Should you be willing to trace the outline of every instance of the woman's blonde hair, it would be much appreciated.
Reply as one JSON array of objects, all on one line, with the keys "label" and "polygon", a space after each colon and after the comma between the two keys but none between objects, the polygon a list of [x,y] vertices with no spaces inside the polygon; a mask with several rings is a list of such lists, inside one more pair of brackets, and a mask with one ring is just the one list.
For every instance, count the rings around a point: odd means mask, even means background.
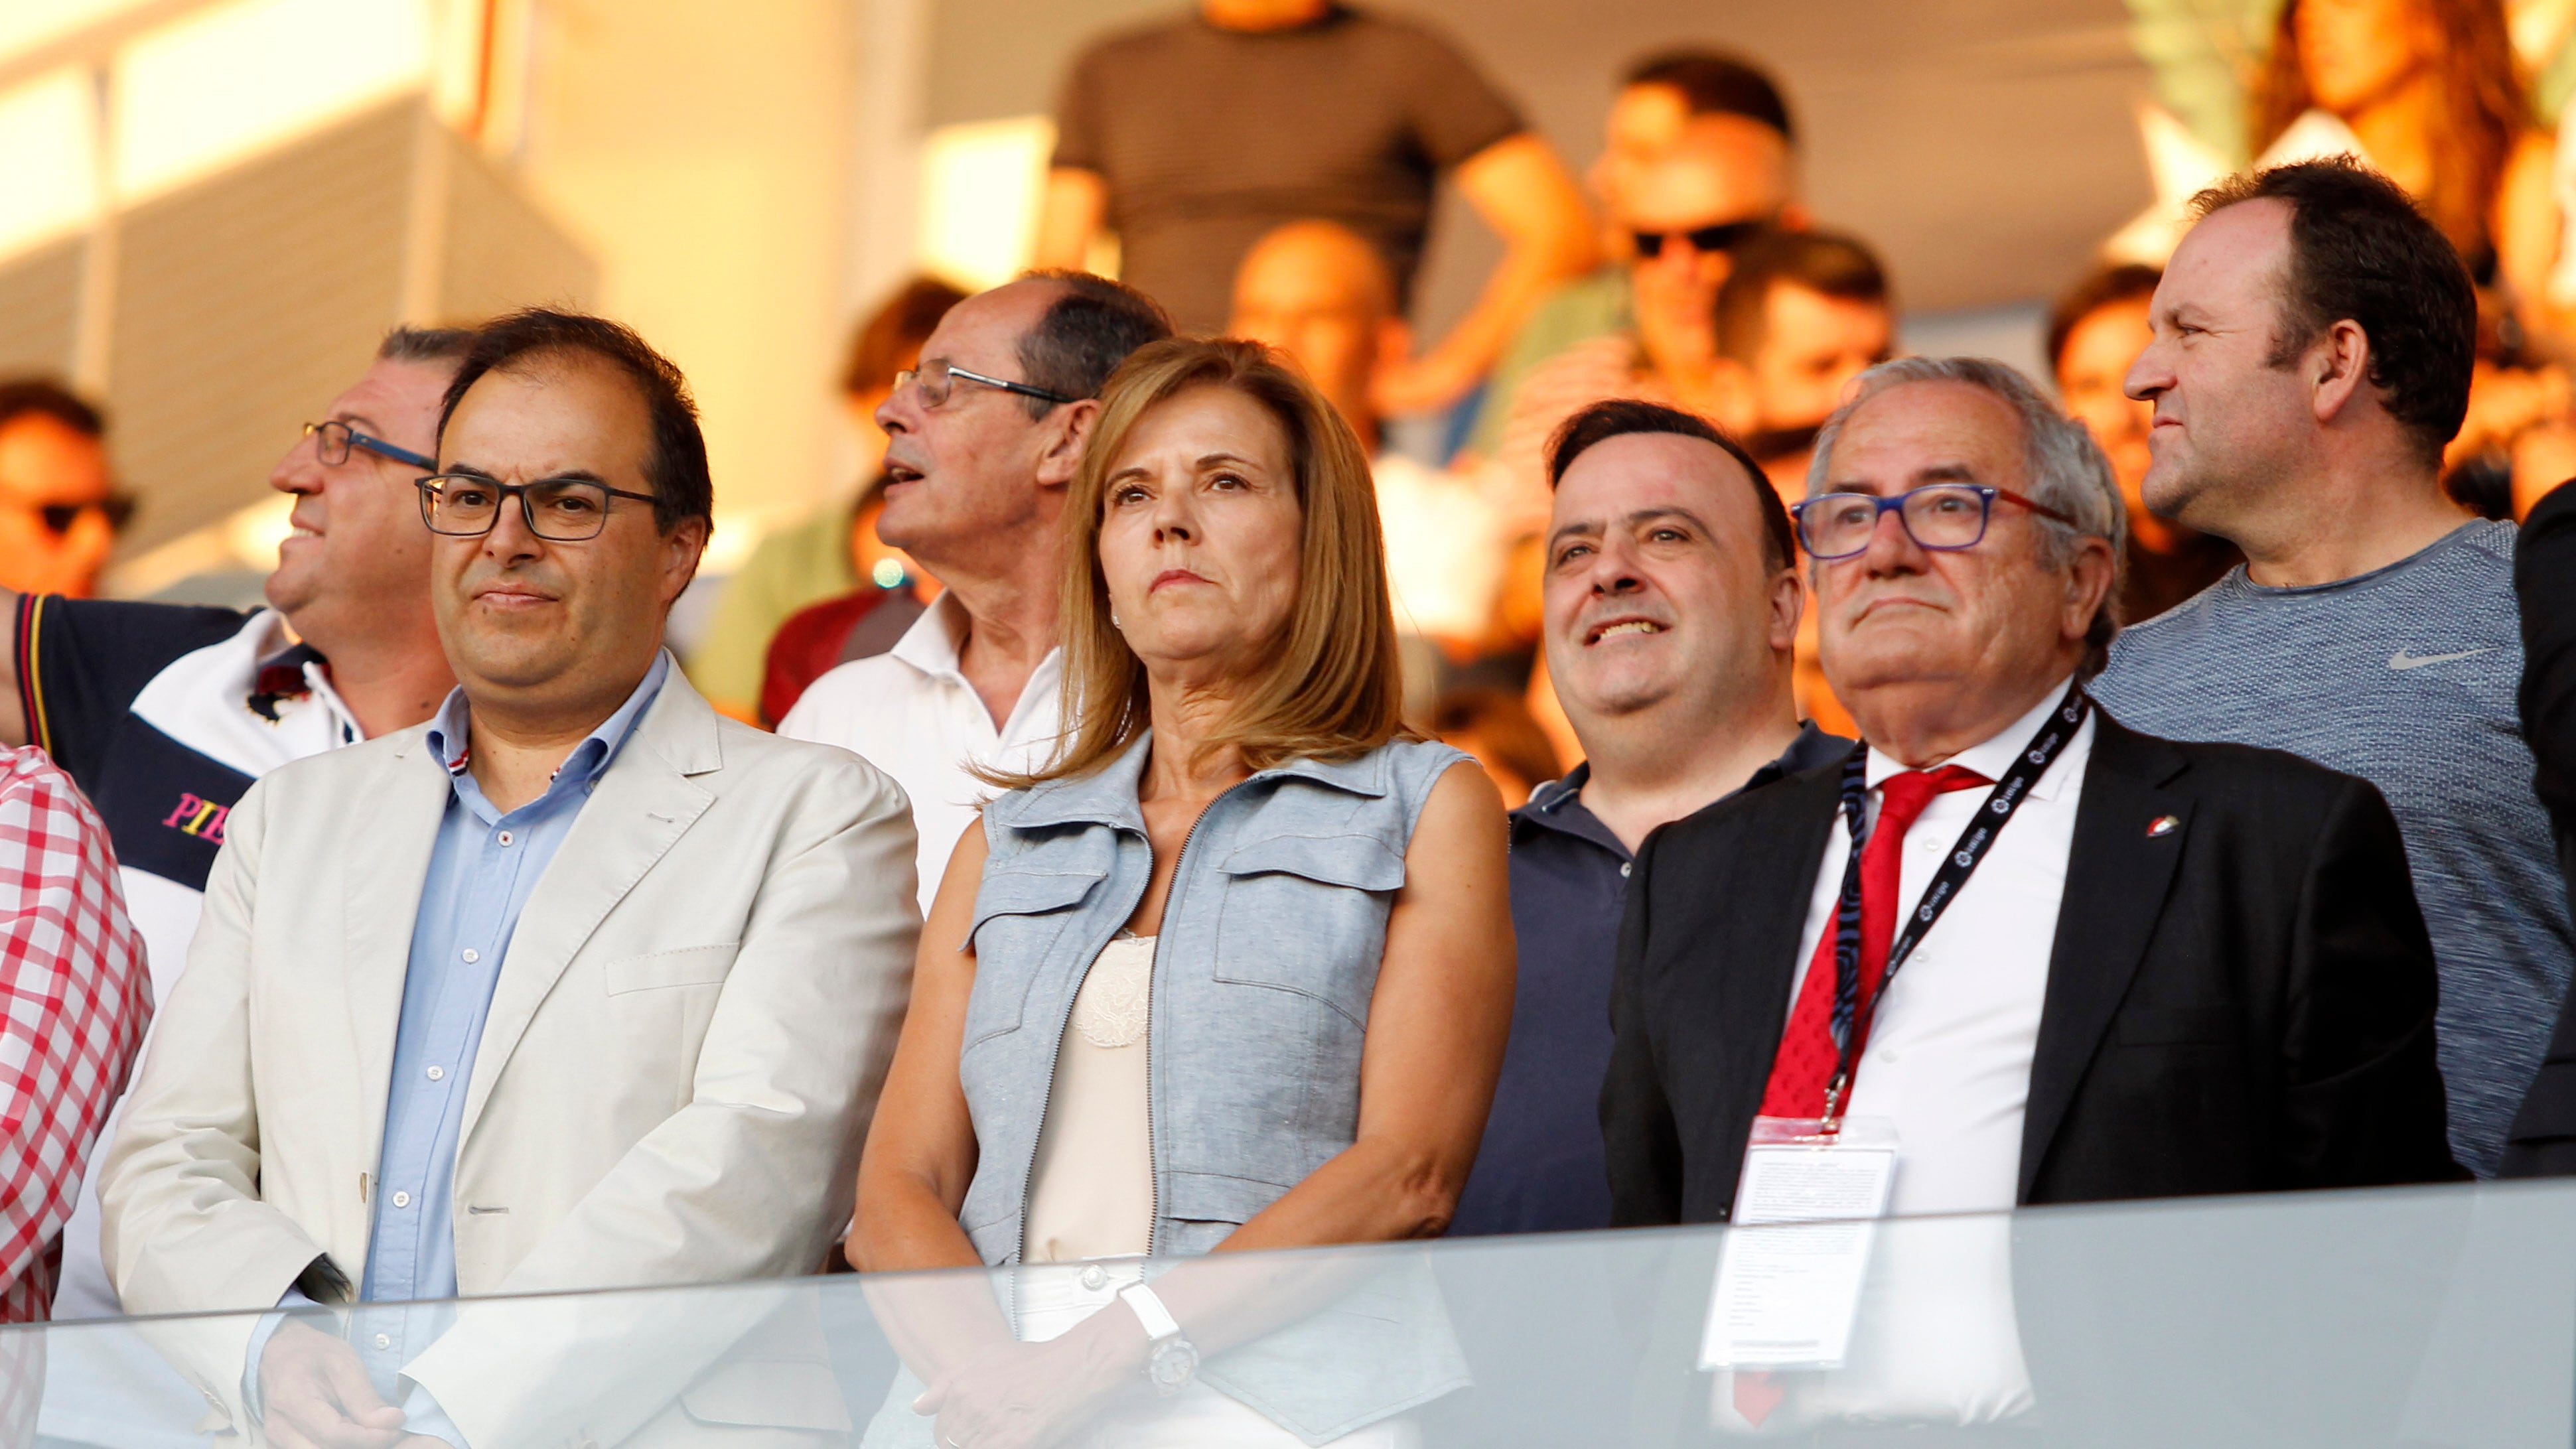
[{"label": "woman's blonde hair", "polygon": [[1201,754],[1232,747],[1254,771],[1302,758],[1348,758],[1408,733],[1400,721],[1401,679],[1380,524],[1369,460],[1356,434],[1327,399],[1280,355],[1259,343],[1227,338],[1174,338],[1141,347],[1109,378],[1100,395],[1101,408],[1066,504],[1061,606],[1066,735],[1053,760],[1029,774],[991,772],[988,782],[1011,789],[1095,772],[1123,752],[1150,723],[1147,671],[1111,620],[1111,603],[1099,556],[1107,481],[1138,421],[1154,409],[1199,386],[1229,388],[1267,409],[1288,439],[1300,519],[1300,577],[1289,619],[1258,677],[1246,682],[1228,718],[1198,746]]}]

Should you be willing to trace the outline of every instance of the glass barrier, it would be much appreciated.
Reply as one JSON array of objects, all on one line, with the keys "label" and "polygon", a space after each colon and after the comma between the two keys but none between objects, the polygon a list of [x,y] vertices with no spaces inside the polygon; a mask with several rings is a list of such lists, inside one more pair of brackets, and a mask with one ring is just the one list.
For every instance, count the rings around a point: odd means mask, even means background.
[{"label": "glass barrier", "polygon": [[[254,1335],[353,1376],[326,1380],[349,1406],[388,1401],[471,1449],[743,1444],[989,1449],[1044,1445],[1653,1446],[1759,1439],[1805,1444],[2249,1446],[2567,1446],[2576,1430],[2576,1185],[2525,1184],[2226,1199],[1788,1227],[1654,1230],[1261,1254],[1151,1264],[1150,1280],[1190,1342],[1148,1353],[1139,1319],[1116,1299],[1136,1261],[350,1308],[280,1324],[275,1314],[97,1321],[0,1331],[0,1443],[169,1449],[216,1445],[248,1413],[241,1367]],[[302,1438],[286,1429],[321,1400],[270,1376],[266,1443],[392,1449],[400,1415]]]}]

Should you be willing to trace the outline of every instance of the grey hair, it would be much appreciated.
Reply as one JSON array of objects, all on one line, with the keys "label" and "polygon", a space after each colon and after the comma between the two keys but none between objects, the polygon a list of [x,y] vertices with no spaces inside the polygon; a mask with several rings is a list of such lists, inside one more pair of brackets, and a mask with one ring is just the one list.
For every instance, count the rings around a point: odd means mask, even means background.
[{"label": "grey hair", "polygon": [[2107,458],[2086,427],[2062,414],[2020,371],[1995,360],[1970,357],[1910,357],[1877,364],[1859,376],[1849,399],[1836,409],[1817,434],[1807,481],[1808,498],[1829,490],[1831,455],[1847,420],[1864,402],[1893,387],[1918,382],[1958,382],[1981,388],[2010,406],[2022,422],[2027,495],[2077,521],[2070,525],[2038,514],[2041,562],[2054,570],[2066,566],[2083,538],[2101,538],[2110,545],[2114,569],[2112,583],[2086,635],[2086,658],[2078,673],[2088,678],[2102,669],[2121,622],[2118,607],[2128,532],[2127,508]]}]

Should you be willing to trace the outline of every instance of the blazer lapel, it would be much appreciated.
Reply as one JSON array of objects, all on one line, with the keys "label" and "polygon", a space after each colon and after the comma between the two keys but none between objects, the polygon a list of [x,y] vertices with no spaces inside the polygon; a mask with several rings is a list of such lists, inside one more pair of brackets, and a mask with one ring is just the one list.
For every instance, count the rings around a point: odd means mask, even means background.
[{"label": "blazer lapel", "polygon": [[469,1139],[506,1064],[545,998],[599,925],[715,801],[714,794],[688,777],[719,768],[716,715],[674,668],[636,731],[602,777],[523,910],[498,978],[475,1060],[459,1137]]},{"label": "blazer lapel", "polygon": [[[1799,963],[1799,948],[1823,855],[1840,809],[1841,761],[1766,787],[1765,810],[1747,811],[1726,856],[1737,868],[1711,884],[1733,907],[1722,913],[1722,945],[1712,957],[1722,974],[1708,985],[1718,1004],[1706,1017],[1718,1036],[1723,1110],[1732,1138],[1725,1157],[1730,1175],[1741,1162],[1753,1119],[1758,1115],[1785,1028]],[[1829,866],[1839,875],[1839,859]]]},{"label": "blazer lapel", "polygon": [[373,1171],[379,1152],[415,922],[444,811],[452,793],[449,778],[417,732],[388,761],[369,796],[376,803],[362,815],[371,844],[352,850],[339,866],[346,885],[343,892],[344,966],[335,976],[344,992],[356,1073],[353,1097],[361,1130],[352,1140],[365,1143],[364,1170]]},{"label": "blazer lapel", "polygon": [[[2016,1202],[2026,1202],[2055,1133],[2133,979],[2164,907],[2190,824],[2192,801],[2186,792],[2166,788],[2188,761],[2161,741],[2128,730],[2097,709],[2097,733],[2084,781],[2061,902],[2028,1091]],[[2149,833],[2166,816],[2176,823],[2161,834]]]}]

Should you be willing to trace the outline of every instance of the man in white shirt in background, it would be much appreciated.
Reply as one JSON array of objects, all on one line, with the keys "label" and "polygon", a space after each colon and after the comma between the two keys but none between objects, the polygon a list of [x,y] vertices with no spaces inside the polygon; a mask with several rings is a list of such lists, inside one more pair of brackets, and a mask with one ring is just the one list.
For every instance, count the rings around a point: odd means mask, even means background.
[{"label": "man in white shirt in background", "polygon": [[970,298],[948,312],[875,417],[889,437],[879,538],[910,555],[946,586],[941,596],[888,653],[840,666],[814,681],[778,729],[783,736],[844,746],[892,776],[910,797],[919,838],[919,893],[926,911],[953,848],[990,791],[970,772],[978,766],[1028,770],[1048,757],[1061,733],[1058,633],[1059,518],[1107,377],[1134,349],[1171,334],[1168,319],[1149,298],[1117,283],[1083,273],[1033,274]]},{"label": "man in white shirt in background", "polygon": [[[1474,647],[1486,627],[1506,558],[1501,516],[1471,480],[1381,449],[1381,421],[1372,402],[1374,383],[1405,359],[1410,333],[1398,310],[1394,270],[1371,242],[1338,223],[1316,220],[1290,223],[1263,236],[1237,271],[1229,333],[1268,344],[1290,355],[1336,406],[1371,452],[1398,631],[1456,653]],[[1407,649],[1407,706],[1427,706],[1436,667],[1420,648]]]}]

